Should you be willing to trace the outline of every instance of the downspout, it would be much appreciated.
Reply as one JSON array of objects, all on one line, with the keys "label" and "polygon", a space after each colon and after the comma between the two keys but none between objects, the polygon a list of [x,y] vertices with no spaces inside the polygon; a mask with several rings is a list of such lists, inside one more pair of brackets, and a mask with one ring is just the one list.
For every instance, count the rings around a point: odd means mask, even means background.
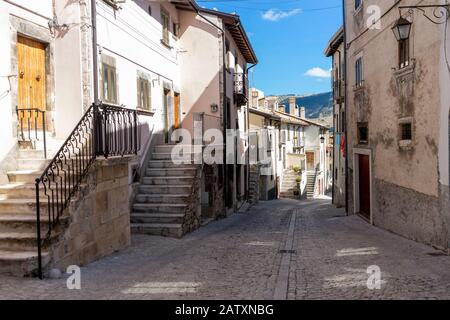
[{"label": "downspout", "polygon": [[347,39],[346,13],[346,0],[342,0],[343,6],[343,18],[344,40],[344,98],[345,126],[344,130],[345,144],[345,209],[348,216],[349,214],[349,183],[348,179],[349,175],[348,160],[348,126],[347,119],[348,117],[347,96]]},{"label": "downspout", "polygon": [[[335,202],[335,169],[336,163],[335,156],[336,136],[336,121],[335,106],[335,102],[333,105],[333,128],[334,132],[333,137],[333,160],[332,183],[332,204],[336,203]],[[334,54],[332,58],[332,64],[334,68]],[[335,93],[335,89],[333,86],[333,96]]]},{"label": "downspout", "polygon": [[93,96],[95,105],[97,105],[99,101],[98,75],[98,62],[97,39],[97,21],[96,17],[97,15],[96,4],[96,0],[91,0],[91,15],[92,35],[92,39],[93,61],[93,81],[94,93],[93,91],[94,97]]},{"label": "downspout", "polygon": [[[336,174],[335,176],[336,164],[336,158],[335,154],[336,148],[336,130],[337,126],[335,114],[334,112],[333,119],[334,132],[333,145],[333,169],[332,176],[333,174],[332,183],[332,202],[334,205],[335,201],[335,188],[336,182],[335,183]],[[342,79],[342,72],[341,68],[342,62],[341,64],[342,56],[341,52],[338,48],[336,51],[338,54],[338,64],[339,62],[338,69],[338,78],[340,82]],[[339,82],[339,98],[341,98],[341,86]],[[340,115],[340,102],[339,105],[339,110],[338,114]],[[334,59],[334,54],[333,57],[333,65],[335,64]],[[334,107],[332,108],[335,108],[335,104]]]},{"label": "downspout", "polygon": [[189,0],[189,3],[193,9],[196,13],[198,15],[211,25],[216,28],[221,32],[222,40],[223,67],[222,65],[223,73],[223,133],[224,142],[223,159],[223,166],[224,170],[223,181],[224,190],[223,194],[223,198],[225,209],[225,215],[227,208],[227,196],[229,191],[228,180],[228,169],[226,161],[226,136],[227,138],[226,131],[228,127],[227,110],[227,96],[226,75],[227,71],[225,62],[226,60],[225,33],[224,29],[219,26],[213,22],[203,15],[201,13],[197,6],[193,1]]},{"label": "downspout", "polygon": [[[247,170],[248,171],[247,176],[247,177],[246,199],[248,203],[249,197],[250,175],[250,138],[249,134],[250,130],[250,115],[249,117],[250,111],[250,103],[251,99],[250,92],[250,88],[246,88],[248,89],[248,93],[247,114],[246,120],[247,124],[247,156],[246,160]],[[257,62],[249,67],[247,67],[245,72],[248,80],[248,75],[249,71],[257,65]]]}]

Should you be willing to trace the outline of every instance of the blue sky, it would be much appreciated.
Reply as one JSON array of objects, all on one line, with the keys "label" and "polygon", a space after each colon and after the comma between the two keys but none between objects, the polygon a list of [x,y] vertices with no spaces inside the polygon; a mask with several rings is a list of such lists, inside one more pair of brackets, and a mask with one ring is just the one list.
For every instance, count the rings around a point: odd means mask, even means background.
[{"label": "blue sky", "polygon": [[322,54],[330,38],[342,24],[341,0],[216,0],[197,0],[198,4],[210,9],[216,8],[227,13],[235,12],[240,16],[260,62],[254,69],[254,86],[262,90],[267,94],[288,94],[292,93],[307,94],[331,91],[330,80],[328,76],[331,65],[331,60]]}]

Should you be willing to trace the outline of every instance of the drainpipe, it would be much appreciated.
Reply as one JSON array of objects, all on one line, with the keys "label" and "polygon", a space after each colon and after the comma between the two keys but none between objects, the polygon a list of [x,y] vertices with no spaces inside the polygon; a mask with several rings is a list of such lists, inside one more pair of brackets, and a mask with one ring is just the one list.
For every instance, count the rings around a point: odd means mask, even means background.
[{"label": "drainpipe", "polygon": [[[335,202],[335,171],[336,159],[335,155],[336,137],[336,124],[335,107],[335,103],[333,103],[333,126],[334,130],[333,141],[333,160],[332,183],[332,204],[336,203]],[[334,66],[334,56],[333,54],[332,60],[333,68]],[[333,86],[333,96],[335,93],[335,89]],[[334,97],[333,100],[334,102]]]},{"label": "drainpipe", "polygon": [[96,17],[97,13],[96,6],[96,0],[91,0],[91,15],[92,35],[92,39],[93,61],[93,81],[94,93],[93,91],[94,97],[93,96],[95,105],[97,105],[99,101],[98,75],[98,62],[97,39],[97,21]]},{"label": "drainpipe", "polygon": [[211,25],[216,28],[221,32],[222,40],[223,62],[223,67],[222,65],[223,73],[223,134],[224,141],[223,160],[224,171],[223,180],[224,190],[223,195],[223,199],[225,207],[225,215],[227,208],[227,196],[229,191],[228,180],[228,169],[226,161],[226,132],[228,125],[229,120],[227,117],[227,87],[226,83],[227,73],[225,61],[226,61],[225,33],[224,29],[219,26],[203,15],[201,13],[196,4],[192,0],[188,0],[190,5],[196,13],[198,15]]},{"label": "drainpipe", "polygon": [[[332,202],[334,205],[335,199],[335,184],[336,186],[335,177],[336,179],[335,174],[336,158],[335,154],[336,148],[336,130],[338,123],[336,123],[336,118],[334,113],[333,117],[334,129],[333,151],[333,169],[332,176],[333,174],[332,185]],[[342,62],[341,64],[342,56],[341,52],[338,48],[336,51],[338,54],[339,69],[337,70],[339,71],[338,76],[339,81],[343,80],[342,79],[342,72],[341,68]],[[339,82],[339,98],[341,98],[341,86]],[[340,102],[339,105],[339,110],[338,114],[340,115]],[[333,66],[334,64],[334,55],[333,57]]]},{"label": "drainpipe", "polygon": [[349,193],[348,195],[349,187],[349,183],[348,178],[349,174],[348,161],[348,125],[347,121],[348,115],[348,110],[347,103],[348,105],[347,94],[347,38],[346,15],[346,0],[342,0],[343,6],[343,17],[344,39],[344,101],[345,123],[344,133],[345,139],[345,209],[348,216],[349,214]]},{"label": "drainpipe", "polygon": [[[246,162],[248,174],[247,172],[247,183],[246,198],[247,202],[249,200],[249,196],[250,176],[250,138],[249,134],[250,130],[250,116],[249,118],[250,110],[250,105],[251,97],[250,88],[247,88],[248,92],[248,100],[249,98],[247,105],[247,115],[246,119],[247,125],[247,147],[248,145],[247,153],[247,157]],[[249,71],[257,65],[257,62],[246,69],[245,73],[248,80]]]}]

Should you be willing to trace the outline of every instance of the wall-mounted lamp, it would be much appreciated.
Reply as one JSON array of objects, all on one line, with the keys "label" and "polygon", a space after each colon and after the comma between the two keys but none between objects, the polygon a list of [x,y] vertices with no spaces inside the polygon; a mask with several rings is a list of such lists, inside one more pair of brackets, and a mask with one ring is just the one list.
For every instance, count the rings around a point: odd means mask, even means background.
[{"label": "wall-mounted lamp", "polygon": [[325,138],[326,137],[322,136],[320,138],[321,143],[323,144],[325,142]]},{"label": "wall-mounted lamp", "polygon": [[211,107],[211,112],[213,113],[217,113],[218,111],[218,105],[214,103],[215,104],[211,104],[210,109]]},{"label": "wall-mounted lamp", "polygon": [[393,32],[398,42],[405,40],[406,40],[410,37],[411,25],[413,24],[406,19],[402,17],[397,20],[397,21],[392,29]]}]

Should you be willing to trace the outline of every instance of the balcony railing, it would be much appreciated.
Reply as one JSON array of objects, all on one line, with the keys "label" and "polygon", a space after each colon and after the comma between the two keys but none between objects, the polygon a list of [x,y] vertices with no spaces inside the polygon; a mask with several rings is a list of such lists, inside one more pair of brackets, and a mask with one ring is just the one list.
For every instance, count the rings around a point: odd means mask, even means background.
[{"label": "balcony railing", "polygon": [[[90,167],[98,156],[102,156],[106,158],[112,156],[136,155],[139,149],[138,130],[138,118],[137,111],[119,107],[102,104],[98,105],[93,104],[86,112],[62,146],[40,176],[35,182],[36,198],[37,234],[38,264],[38,275],[42,280],[42,249],[47,243],[74,195],[87,175]],[[46,217],[46,223],[41,225],[41,217]],[[41,208],[41,203],[45,204]]]},{"label": "balcony railing", "polygon": [[234,76],[234,91],[235,99],[237,99],[238,104],[246,104],[248,99],[248,79],[245,73],[235,73]]},{"label": "balcony railing", "polygon": [[343,81],[341,80],[336,80],[334,81],[333,82],[333,95],[335,100],[339,100],[339,99],[343,98]]}]

